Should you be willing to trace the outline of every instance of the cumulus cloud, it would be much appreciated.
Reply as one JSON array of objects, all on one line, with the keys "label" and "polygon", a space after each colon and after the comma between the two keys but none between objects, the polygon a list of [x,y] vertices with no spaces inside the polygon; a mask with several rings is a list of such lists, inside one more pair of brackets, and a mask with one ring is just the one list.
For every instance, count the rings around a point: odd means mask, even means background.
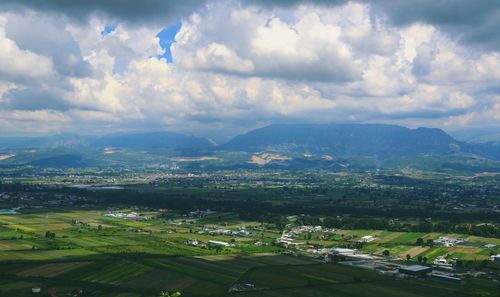
[{"label": "cumulus cloud", "polygon": [[56,18],[45,16],[31,12],[17,14],[8,14],[5,26],[5,36],[15,42],[17,46],[23,50],[47,57],[51,57],[52,62],[56,71],[64,76],[83,76],[90,75],[90,67],[82,58],[79,46],[70,33],[65,28],[64,24]]},{"label": "cumulus cloud", "polygon": [[[263,13],[259,8],[243,8],[225,12],[220,4],[210,6],[200,14],[196,14],[184,22],[172,48],[172,53],[180,63],[190,69],[198,69],[206,71],[218,71],[249,76],[255,76],[302,80],[345,81],[353,80],[361,75],[361,57],[356,57],[348,43],[344,39],[343,31],[340,23],[347,19],[329,20],[317,11],[300,11],[297,16],[291,17],[288,12],[280,14]],[[355,29],[355,25],[351,25],[351,34]],[[334,12],[341,15],[341,10]],[[206,26],[208,21],[211,26]],[[228,32],[228,27],[233,29]]]},{"label": "cumulus cloud", "polygon": [[[361,1],[324,1],[295,1],[293,5],[278,1],[254,2],[231,0],[205,3],[193,2],[166,4],[157,2],[156,12],[147,3],[143,8],[136,2],[124,2],[127,9],[112,11],[108,3],[85,1],[80,12],[58,0],[39,2],[3,2],[5,10],[0,16],[0,128],[18,133],[50,133],[79,131],[83,127],[97,131],[152,129],[162,128],[224,138],[249,129],[275,122],[383,122],[407,125],[455,126],[500,125],[499,79],[500,53],[490,46],[480,50],[452,34],[442,26],[459,26],[459,22],[443,21],[418,10],[411,22],[398,20],[401,3],[391,8],[384,0],[374,4]],[[180,18],[181,26],[171,47],[173,63],[168,63],[162,56],[166,49],[162,48],[157,34],[172,22],[174,16]],[[114,30],[105,34],[101,33],[108,24],[114,24]],[[491,12],[471,11],[488,19]],[[168,6],[173,10],[164,16],[160,14]],[[423,6],[434,7],[432,3],[424,1]]]},{"label": "cumulus cloud", "polygon": [[14,81],[18,79],[25,78],[33,79],[45,77],[52,75],[54,71],[52,61],[49,57],[26,50],[21,49],[15,41],[7,37],[5,27],[8,19],[4,16],[0,16],[0,75],[2,79]]}]

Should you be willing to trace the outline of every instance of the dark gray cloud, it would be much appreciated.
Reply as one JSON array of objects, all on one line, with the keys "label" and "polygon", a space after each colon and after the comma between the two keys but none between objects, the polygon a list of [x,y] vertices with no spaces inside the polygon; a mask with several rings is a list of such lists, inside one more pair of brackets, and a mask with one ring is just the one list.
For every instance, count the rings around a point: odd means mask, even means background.
[{"label": "dark gray cloud", "polygon": [[59,110],[62,111],[67,110],[69,107],[68,103],[61,99],[59,94],[53,91],[42,90],[40,89],[28,87],[29,88],[17,89],[13,89],[4,94],[3,98],[6,102],[0,106],[4,109],[11,110],[24,110],[33,111],[43,109]]},{"label": "dark gray cloud", "polygon": [[[437,26],[465,44],[479,46],[488,50],[500,50],[500,31],[498,27],[500,23],[500,1],[494,0],[379,0],[375,1],[363,0],[357,2],[368,3],[372,6],[374,14],[387,16],[389,22],[397,26],[404,26],[416,22],[428,23]],[[146,1],[124,0],[75,0],[71,1],[63,0],[47,0],[43,1],[21,0],[0,0],[0,6],[4,9],[17,9],[28,7],[39,11],[60,13],[77,20],[84,20],[93,13],[102,14],[112,18],[130,22],[144,23],[173,21],[203,6],[210,1],[204,0],[150,0]],[[302,4],[309,4],[331,6],[347,4],[348,0],[242,0],[243,5],[254,5],[271,8],[276,7],[290,7]]]},{"label": "dark gray cloud", "polygon": [[500,1],[494,0],[415,0],[403,1],[381,0],[372,3],[373,11],[375,14],[381,13],[386,15],[391,23],[397,26],[403,26],[418,22],[431,24],[436,26],[450,35],[464,43],[482,46],[487,49],[500,51],[500,30],[498,30],[500,23]]},{"label": "dark gray cloud", "polygon": [[86,20],[92,13],[103,14],[111,18],[132,22],[147,23],[158,21],[169,21],[177,19],[181,15],[192,12],[195,9],[205,4],[206,0],[149,0],[145,1],[133,0],[73,0],[69,1],[65,0],[47,0],[43,1],[23,0],[1,0],[0,4],[3,8],[15,10],[25,7],[28,7],[38,11],[60,13],[76,20]]},{"label": "dark gray cloud", "polygon": [[78,43],[74,39],[71,34],[64,29],[61,24],[50,18],[40,18],[22,14],[9,17],[5,28],[7,37],[15,42],[19,48],[42,55],[46,56],[51,58],[58,73],[63,76],[82,77],[90,75],[91,69],[87,62],[83,60]]}]

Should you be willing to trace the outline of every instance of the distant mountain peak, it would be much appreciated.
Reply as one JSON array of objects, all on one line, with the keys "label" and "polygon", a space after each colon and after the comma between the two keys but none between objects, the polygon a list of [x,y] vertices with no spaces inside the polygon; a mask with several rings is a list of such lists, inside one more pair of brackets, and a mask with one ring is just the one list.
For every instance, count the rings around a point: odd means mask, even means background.
[{"label": "distant mountain peak", "polygon": [[408,156],[422,154],[447,154],[455,152],[461,148],[461,143],[457,141],[440,129],[423,127],[412,129],[396,125],[374,124],[273,124],[268,126],[254,130],[236,137],[219,148],[226,150],[259,151],[269,149],[308,152],[308,151],[341,156],[370,156],[382,158],[400,156]]}]

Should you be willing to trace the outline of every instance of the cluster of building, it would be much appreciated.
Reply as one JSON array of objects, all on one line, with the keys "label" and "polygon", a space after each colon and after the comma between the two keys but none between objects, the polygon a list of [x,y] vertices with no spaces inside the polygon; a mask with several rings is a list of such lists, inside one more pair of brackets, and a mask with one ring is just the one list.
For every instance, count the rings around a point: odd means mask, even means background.
[{"label": "cluster of building", "polygon": [[450,271],[444,271],[438,268],[424,265],[403,265],[382,259],[368,260],[361,260],[342,262],[341,263],[362,268],[374,270],[378,273],[400,279],[409,278],[414,278],[429,279],[444,282],[451,284],[460,285],[464,283],[464,282],[460,275]]},{"label": "cluster of building", "polygon": [[460,278],[453,274],[441,272],[442,271],[436,271],[431,267],[420,265],[410,265],[406,266],[400,266],[398,270],[399,273],[406,276],[417,277],[429,278],[433,280],[459,285],[463,284],[465,282]]},{"label": "cluster of building", "polygon": [[291,229],[288,233],[297,236],[295,235],[299,235],[302,233],[311,233],[315,232],[328,233],[335,233],[336,229],[332,228],[325,228],[321,226],[301,225],[303,226],[298,226]]},{"label": "cluster of building", "polygon": [[122,219],[133,220],[145,220],[148,218],[135,212],[127,213],[115,212],[117,213],[108,213],[104,214],[104,216],[109,217]]},{"label": "cluster of building", "polygon": [[467,242],[467,239],[450,237],[446,237],[442,236],[435,240],[434,241],[435,244],[441,245],[447,247],[452,247]]},{"label": "cluster of building", "polygon": [[215,229],[217,230],[212,230],[208,232],[208,234],[213,236],[217,235],[232,236],[249,237],[251,233],[243,229],[239,230],[219,229]]},{"label": "cluster of building", "polygon": [[217,212],[209,209],[203,210],[201,210],[197,209],[197,210],[189,212],[189,217],[194,218],[203,218],[216,213]]},{"label": "cluster of building", "polygon": [[222,248],[229,247],[233,246],[233,245],[227,242],[222,241],[210,240],[206,244],[196,239],[188,239],[186,242],[186,244],[190,246],[194,246],[204,248],[208,247],[211,248]]},{"label": "cluster of building", "polygon": [[302,242],[294,242],[294,239],[304,233],[314,233],[330,234],[335,233],[336,229],[332,228],[325,228],[320,226],[301,225],[303,226],[298,226],[293,228],[289,231],[284,230],[281,236],[275,240],[277,244],[286,248],[293,246],[297,247],[305,244]]}]

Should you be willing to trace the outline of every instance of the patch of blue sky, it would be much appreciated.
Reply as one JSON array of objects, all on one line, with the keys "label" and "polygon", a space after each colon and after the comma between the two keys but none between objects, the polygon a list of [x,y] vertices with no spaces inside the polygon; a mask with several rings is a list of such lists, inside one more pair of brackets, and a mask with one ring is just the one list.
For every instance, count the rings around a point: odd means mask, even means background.
[{"label": "patch of blue sky", "polygon": [[104,36],[105,36],[111,33],[115,30],[117,26],[112,24],[107,24],[101,32],[101,35]]},{"label": "patch of blue sky", "polygon": [[171,46],[175,41],[175,37],[176,35],[179,31],[182,25],[180,21],[179,21],[174,24],[170,26],[166,27],[156,35],[160,40],[160,45],[165,51],[163,55],[159,55],[158,58],[164,58],[166,59],[168,63],[172,63],[173,61],[171,50]]}]

